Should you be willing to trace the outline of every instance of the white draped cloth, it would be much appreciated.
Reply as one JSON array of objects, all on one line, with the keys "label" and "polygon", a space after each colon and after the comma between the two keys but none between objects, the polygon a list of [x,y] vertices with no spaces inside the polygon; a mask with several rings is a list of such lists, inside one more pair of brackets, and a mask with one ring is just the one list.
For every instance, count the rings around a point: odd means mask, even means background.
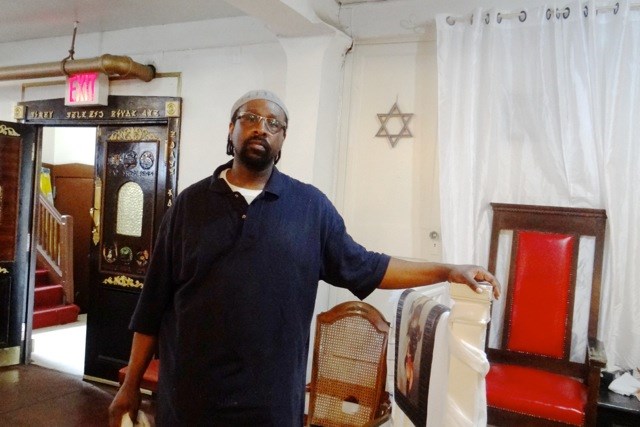
[{"label": "white draped cloth", "polygon": [[[476,296],[452,302],[449,296],[448,287],[437,287],[421,289],[412,296],[423,301],[426,296],[430,301],[424,305],[420,317],[424,329],[420,331],[421,336],[433,336],[434,340],[431,355],[415,353],[415,361],[431,356],[430,372],[420,368],[416,383],[421,385],[428,382],[428,398],[426,402],[426,423],[418,427],[485,427],[487,420],[485,383],[484,379],[490,367],[484,350],[484,338],[484,326],[488,320],[489,304]],[[398,345],[396,337],[398,327],[401,336],[405,335],[411,312],[411,308],[406,299],[402,308],[402,322],[396,316],[393,321],[388,353],[390,357],[389,371],[394,374],[402,374],[402,369],[395,369],[394,357],[397,351],[400,362],[405,360],[405,343]],[[421,415],[411,417],[404,412],[406,406],[397,403],[400,397],[394,395],[390,424],[394,426],[411,427],[415,425],[413,420],[420,419]],[[392,375],[388,385],[389,391],[407,395],[401,387],[393,387],[403,382],[406,377]],[[429,329],[431,322],[427,320],[433,314],[431,311],[441,313],[433,328]],[[454,316],[448,311],[443,312],[443,306],[449,307],[453,304],[462,304],[458,310],[454,307]],[[470,401],[459,393],[460,388],[471,395]],[[467,328],[466,333],[459,330],[462,325]],[[472,294],[464,285],[459,285]],[[453,324],[459,323],[457,330]],[[397,303],[396,297],[390,299]],[[418,347],[425,345],[423,341]]]},{"label": "white draped cloth", "polygon": [[528,9],[522,2],[512,2],[512,10],[477,9],[465,17],[437,16],[439,105],[438,132],[443,258],[445,262],[487,264],[491,216],[490,202],[605,208],[608,216],[599,336],[604,341],[609,361],[625,369],[640,366],[640,285],[640,263],[635,261],[640,249],[640,104],[640,8],[624,0],[608,4],[589,2],[552,3]]}]

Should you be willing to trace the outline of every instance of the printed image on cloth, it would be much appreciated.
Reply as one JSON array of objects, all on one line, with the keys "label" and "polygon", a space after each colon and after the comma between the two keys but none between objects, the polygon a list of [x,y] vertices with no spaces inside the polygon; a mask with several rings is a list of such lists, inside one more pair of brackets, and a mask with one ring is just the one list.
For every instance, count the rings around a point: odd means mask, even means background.
[{"label": "printed image on cloth", "polygon": [[448,312],[449,308],[438,303],[434,300],[410,289],[402,293],[398,303],[396,315],[395,377],[394,392],[394,398],[397,404],[412,422],[416,425],[425,425],[427,418],[428,395],[436,327],[442,314]]}]

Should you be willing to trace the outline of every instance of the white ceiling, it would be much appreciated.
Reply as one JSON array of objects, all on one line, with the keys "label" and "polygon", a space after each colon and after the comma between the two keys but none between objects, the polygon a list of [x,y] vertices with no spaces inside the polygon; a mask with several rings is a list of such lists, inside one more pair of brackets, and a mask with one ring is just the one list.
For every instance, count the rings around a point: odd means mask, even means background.
[{"label": "white ceiling", "polygon": [[[290,3],[323,10],[333,15],[332,24],[354,38],[390,37],[403,31],[409,33],[431,21],[437,13],[465,14],[480,6],[516,9],[525,5],[540,4],[547,0],[436,0],[193,0],[0,0],[0,43],[64,36],[72,37],[74,21],[78,21],[78,35],[132,28],[233,17],[246,16],[246,11],[254,12],[260,10],[255,17],[267,17],[271,14],[281,14],[283,4]],[[295,20],[285,16],[284,25],[292,28],[280,28],[280,35],[296,34]]]},{"label": "white ceiling", "polygon": [[0,43],[16,41],[72,35],[75,21],[79,21],[78,34],[99,32],[167,24],[240,16],[244,15],[241,11],[231,6],[225,0],[0,0]]}]

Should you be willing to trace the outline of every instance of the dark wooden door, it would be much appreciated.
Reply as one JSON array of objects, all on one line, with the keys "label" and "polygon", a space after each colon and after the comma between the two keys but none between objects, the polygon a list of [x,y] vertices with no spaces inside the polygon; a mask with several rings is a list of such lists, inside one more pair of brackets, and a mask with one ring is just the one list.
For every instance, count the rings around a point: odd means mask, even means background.
[{"label": "dark wooden door", "polygon": [[88,126],[97,128],[95,170],[93,179],[92,220],[89,255],[89,301],[88,305],[85,359],[85,379],[116,382],[118,370],[128,363],[132,334],[127,327],[143,285],[147,264],[161,219],[172,203],[176,191],[181,107],[180,97],[145,97],[109,96],[108,106],[65,107],[63,99],[20,102],[14,112],[14,117],[25,122],[45,126]]},{"label": "dark wooden door", "polygon": [[34,171],[34,156],[38,130],[33,126],[4,122],[0,122],[0,348],[5,349],[1,354],[0,361],[1,365],[16,364],[24,360],[22,330],[27,311],[32,247],[30,236],[32,228],[32,210]]},{"label": "dark wooden door", "polygon": [[119,369],[128,363],[132,334],[127,328],[142,287],[156,231],[167,206],[167,189],[168,162],[164,155],[170,135],[167,125],[137,125],[133,126],[102,126],[98,127],[95,173],[93,210],[94,222],[91,250],[91,303],[87,321],[87,344],[85,364],[85,376],[116,381]]},{"label": "dark wooden door", "polygon": [[90,283],[89,254],[92,225],[90,215],[90,210],[93,200],[94,169],[93,165],[75,164],[52,165],[51,173],[55,194],[54,204],[57,210],[62,214],[73,216],[73,249],[74,261],[73,265],[74,279],[74,303],[80,307],[81,313],[88,312]]}]

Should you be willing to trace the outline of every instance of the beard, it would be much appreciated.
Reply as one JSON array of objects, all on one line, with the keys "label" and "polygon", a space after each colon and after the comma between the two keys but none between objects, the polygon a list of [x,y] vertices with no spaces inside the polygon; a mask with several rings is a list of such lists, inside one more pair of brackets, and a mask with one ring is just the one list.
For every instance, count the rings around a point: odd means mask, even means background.
[{"label": "beard", "polygon": [[[244,141],[239,151],[236,152],[238,158],[248,169],[259,172],[265,170],[273,165],[275,156],[271,147],[266,139],[260,138],[249,138]],[[258,143],[262,150],[256,146]]]}]

